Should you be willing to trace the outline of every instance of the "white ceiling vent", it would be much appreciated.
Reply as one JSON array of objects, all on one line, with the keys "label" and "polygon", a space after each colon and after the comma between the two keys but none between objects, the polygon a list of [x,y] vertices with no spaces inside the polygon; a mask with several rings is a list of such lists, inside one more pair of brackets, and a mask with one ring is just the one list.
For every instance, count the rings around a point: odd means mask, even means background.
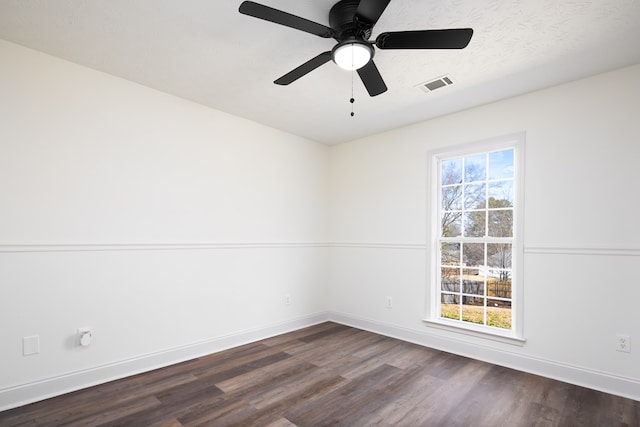
[{"label": "white ceiling vent", "polygon": [[421,83],[416,87],[418,87],[427,93],[429,93],[441,88],[452,85],[454,82],[450,75],[446,75]]}]

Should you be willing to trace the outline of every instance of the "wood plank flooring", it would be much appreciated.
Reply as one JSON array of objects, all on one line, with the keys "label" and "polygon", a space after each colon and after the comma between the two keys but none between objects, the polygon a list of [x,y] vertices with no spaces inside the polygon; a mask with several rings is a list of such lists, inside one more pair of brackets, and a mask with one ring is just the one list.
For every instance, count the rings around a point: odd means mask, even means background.
[{"label": "wood plank flooring", "polygon": [[231,426],[425,426],[640,426],[640,402],[611,395],[423,347],[338,324],[328,322],[322,324],[161,369],[101,385],[0,413],[0,426]]}]

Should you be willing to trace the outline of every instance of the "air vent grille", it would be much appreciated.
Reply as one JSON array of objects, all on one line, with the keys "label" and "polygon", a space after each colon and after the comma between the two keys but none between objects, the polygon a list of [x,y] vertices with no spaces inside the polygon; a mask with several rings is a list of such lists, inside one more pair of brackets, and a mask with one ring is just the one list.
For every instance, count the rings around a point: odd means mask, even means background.
[{"label": "air vent grille", "polygon": [[452,85],[454,82],[450,75],[445,75],[440,77],[421,83],[417,86],[425,92],[429,93],[441,88]]}]

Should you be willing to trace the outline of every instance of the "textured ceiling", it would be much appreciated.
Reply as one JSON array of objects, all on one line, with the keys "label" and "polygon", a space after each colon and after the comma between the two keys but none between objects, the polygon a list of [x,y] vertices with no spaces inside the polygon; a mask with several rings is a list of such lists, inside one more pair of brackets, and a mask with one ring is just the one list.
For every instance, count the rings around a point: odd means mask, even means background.
[{"label": "textured ceiling", "polygon": [[[372,38],[385,31],[472,27],[475,33],[467,49],[449,51],[377,50],[375,61],[390,90],[371,99],[356,75],[353,85],[355,117],[351,117],[352,74],[330,62],[288,86],[276,86],[271,82],[321,52],[330,50],[335,42],[237,13],[241,0],[1,0],[0,5],[0,38],[29,47],[236,115],[327,144],[338,143],[620,67],[640,63],[640,0],[428,0],[392,0],[374,29]],[[258,0],[264,4],[326,25],[333,0]],[[453,77],[455,84],[428,94],[416,87],[419,83],[447,74]]]}]

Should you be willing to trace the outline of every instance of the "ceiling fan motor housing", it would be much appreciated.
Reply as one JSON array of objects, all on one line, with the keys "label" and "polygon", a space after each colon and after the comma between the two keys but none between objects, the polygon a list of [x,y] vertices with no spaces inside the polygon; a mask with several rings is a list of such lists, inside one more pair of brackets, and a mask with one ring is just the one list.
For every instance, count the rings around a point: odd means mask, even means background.
[{"label": "ceiling fan motor housing", "polygon": [[[338,42],[332,50],[331,56],[334,62],[342,68],[349,70],[359,69],[371,60],[375,53],[372,43],[367,41],[371,34],[372,25],[358,19],[356,15],[360,0],[341,0],[332,7],[329,14],[329,19],[330,27],[334,30],[335,38]],[[354,48],[358,51],[360,60],[350,56],[354,54]],[[340,51],[343,51],[342,57],[342,61],[339,61]],[[349,55],[355,62],[344,57]]]},{"label": "ceiling fan motor housing", "polygon": [[330,26],[334,31],[336,35],[336,39],[341,42],[349,38],[354,38],[364,41],[368,40],[371,35],[371,29],[372,25],[358,20],[356,14],[360,1],[358,0],[341,0],[330,9],[329,18],[329,22]]}]

